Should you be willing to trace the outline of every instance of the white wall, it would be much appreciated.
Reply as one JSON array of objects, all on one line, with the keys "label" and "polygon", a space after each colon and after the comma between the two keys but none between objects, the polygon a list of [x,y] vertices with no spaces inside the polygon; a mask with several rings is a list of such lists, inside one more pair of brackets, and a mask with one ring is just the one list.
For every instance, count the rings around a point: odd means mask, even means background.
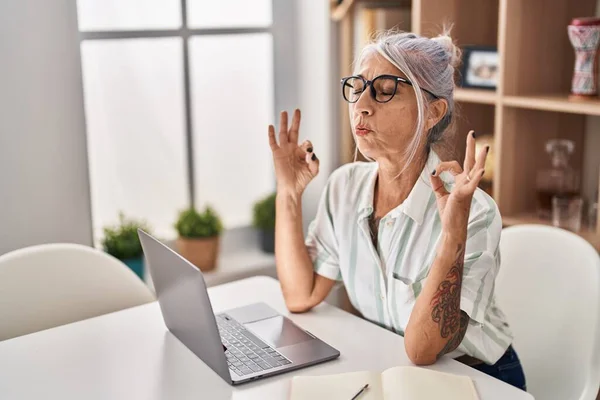
[{"label": "white wall", "polygon": [[303,197],[303,209],[304,229],[306,233],[309,222],[314,218],[320,197],[327,179],[337,164],[337,154],[336,145],[338,141],[335,129],[332,98],[335,94],[332,85],[332,61],[336,58],[336,54],[332,54],[331,37],[331,24],[329,16],[329,2],[320,0],[299,0],[296,4],[296,17],[298,41],[298,83],[298,105],[302,112],[302,121],[299,142],[308,139],[313,143],[315,155],[320,158],[320,171],[318,175],[308,186]]},{"label": "white wall", "polygon": [[71,242],[91,245],[91,219],[79,48],[77,29],[75,1],[1,0],[0,5],[0,222],[0,254],[28,245],[51,242]]},{"label": "white wall", "polygon": [[[275,66],[274,70],[275,88],[275,106],[274,119],[279,119],[279,111],[286,110],[290,113],[298,104],[298,56],[297,48],[300,40],[296,16],[296,2],[300,0],[287,0],[281,1],[275,0],[273,3],[273,9],[274,23],[272,28],[274,36],[274,54]],[[267,133],[265,126],[265,138]],[[279,123],[274,120],[273,123]]]}]

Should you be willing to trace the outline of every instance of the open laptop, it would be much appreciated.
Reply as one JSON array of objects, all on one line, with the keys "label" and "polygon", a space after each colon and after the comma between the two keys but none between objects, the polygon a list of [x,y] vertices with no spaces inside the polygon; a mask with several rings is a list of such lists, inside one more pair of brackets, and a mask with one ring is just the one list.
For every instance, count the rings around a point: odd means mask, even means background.
[{"label": "open laptop", "polygon": [[142,230],[138,230],[146,261],[154,284],[164,321],[169,331],[223,379],[231,384],[238,384],[274,375],[326,361],[339,357],[340,352],[299,327],[290,320],[263,303],[255,303],[214,315],[202,273],[195,266],[168,247]]}]

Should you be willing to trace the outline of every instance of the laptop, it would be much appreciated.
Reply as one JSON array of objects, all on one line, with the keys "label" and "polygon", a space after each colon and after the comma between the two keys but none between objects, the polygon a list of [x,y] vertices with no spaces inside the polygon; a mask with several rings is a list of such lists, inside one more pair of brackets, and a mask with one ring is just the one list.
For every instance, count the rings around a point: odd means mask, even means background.
[{"label": "laptop", "polygon": [[340,352],[297,325],[264,303],[257,303],[229,310],[215,315],[211,305],[202,272],[192,264],[167,246],[140,229],[138,231],[149,271],[154,284],[163,318],[169,331],[225,381],[234,385],[256,380],[334,359],[340,356]]}]

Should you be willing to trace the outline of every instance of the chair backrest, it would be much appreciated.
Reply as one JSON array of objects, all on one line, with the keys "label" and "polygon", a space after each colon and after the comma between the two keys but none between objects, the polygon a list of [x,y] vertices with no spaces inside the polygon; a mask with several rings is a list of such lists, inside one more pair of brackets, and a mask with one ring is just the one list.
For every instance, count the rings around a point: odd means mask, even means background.
[{"label": "chair backrest", "polygon": [[86,246],[74,244],[47,244],[20,249],[0,256],[0,341],[22,335],[104,314],[154,301],[154,296],[142,281],[121,261],[101,251]]},{"label": "chair backrest", "polygon": [[496,297],[499,308],[505,313],[514,335],[514,346],[523,364],[528,390],[538,399],[581,400],[596,399],[600,380],[600,259],[597,252],[589,243],[574,233],[553,227],[537,225],[522,225],[504,229],[500,240],[501,266],[496,282]]}]

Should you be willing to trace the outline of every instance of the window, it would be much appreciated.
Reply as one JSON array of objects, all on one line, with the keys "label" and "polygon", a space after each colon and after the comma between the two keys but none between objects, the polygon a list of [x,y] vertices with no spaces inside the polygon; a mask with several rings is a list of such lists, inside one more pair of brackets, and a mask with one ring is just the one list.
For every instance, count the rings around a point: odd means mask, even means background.
[{"label": "window", "polygon": [[250,225],[253,202],[275,189],[270,150],[267,144],[266,126],[274,120],[273,0],[221,0],[217,2],[197,0],[78,0],[78,7],[94,233],[97,240],[101,236],[103,227],[117,222],[119,213],[147,220],[158,237],[175,237],[174,224],[178,211],[192,204],[200,210],[210,204],[220,213],[226,228]]}]

